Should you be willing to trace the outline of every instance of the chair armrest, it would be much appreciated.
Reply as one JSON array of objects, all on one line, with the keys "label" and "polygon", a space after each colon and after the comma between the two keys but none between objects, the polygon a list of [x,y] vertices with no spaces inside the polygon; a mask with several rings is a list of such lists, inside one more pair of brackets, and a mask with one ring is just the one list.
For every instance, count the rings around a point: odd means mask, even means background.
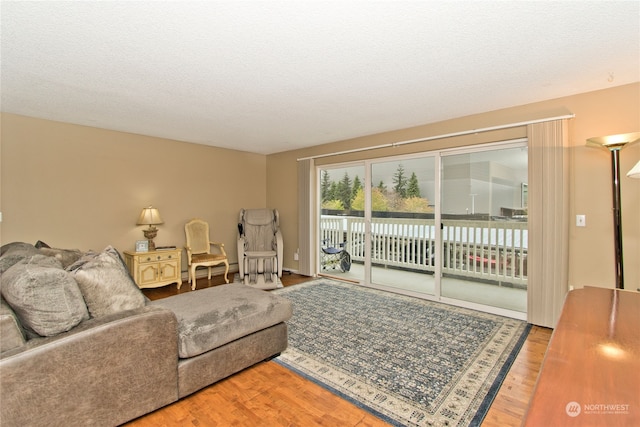
[{"label": "chair armrest", "polygon": [[210,242],[210,245],[213,246],[217,246],[220,252],[226,257],[227,255],[224,247],[224,243],[218,242]]},{"label": "chair armrest", "polygon": [[18,349],[3,353],[0,363],[0,399],[2,403],[2,424],[38,426],[67,425],[117,425],[137,417],[177,400],[177,320],[172,311],[159,307],[148,306],[85,321],[70,331],[54,337],[31,340]]},{"label": "chair armrest", "polygon": [[244,277],[244,273],[245,245],[245,239],[242,235],[237,238],[237,253],[238,259],[239,277]]}]

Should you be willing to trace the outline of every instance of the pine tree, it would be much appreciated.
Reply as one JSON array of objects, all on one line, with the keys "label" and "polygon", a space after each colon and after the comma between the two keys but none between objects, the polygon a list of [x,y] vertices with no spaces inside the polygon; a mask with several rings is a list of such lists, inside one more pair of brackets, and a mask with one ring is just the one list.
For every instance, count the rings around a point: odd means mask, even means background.
[{"label": "pine tree", "polygon": [[358,175],[356,175],[353,181],[352,188],[352,192],[351,197],[352,201],[356,196],[358,192],[358,190],[361,190],[362,189],[362,185]]},{"label": "pine tree", "polygon": [[393,177],[394,190],[400,197],[405,198],[407,192],[406,188],[407,186],[407,180],[404,174],[404,167],[400,163],[396,172]]},{"label": "pine tree", "polygon": [[334,200],[338,199],[338,184],[334,181],[332,181],[327,195],[327,200]]},{"label": "pine tree", "polygon": [[346,171],[343,178],[337,185],[337,193],[335,194],[335,198],[341,201],[346,209],[350,209],[351,203],[352,193],[351,186],[352,184],[347,172]]},{"label": "pine tree", "polygon": [[321,202],[325,202],[332,199],[330,196],[331,184],[330,177],[328,171],[324,170],[322,171],[321,182]]},{"label": "pine tree", "polygon": [[415,197],[419,198],[420,196],[421,198],[420,193],[418,180],[416,175],[414,171],[409,179],[408,186],[406,192],[406,197],[408,198]]}]

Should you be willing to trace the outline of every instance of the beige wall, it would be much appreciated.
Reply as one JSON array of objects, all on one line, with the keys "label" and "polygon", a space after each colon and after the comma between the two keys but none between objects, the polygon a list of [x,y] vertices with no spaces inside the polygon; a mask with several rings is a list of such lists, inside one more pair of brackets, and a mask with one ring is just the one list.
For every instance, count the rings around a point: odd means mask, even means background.
[{"label": "beige wall", "polygon": [[[400,130],[318,146],[306,149],[274,154],[267,157],[267,204],[278,208],[284,218],[285,264],[297,268],[292,256],[298,244],[297,229],[293,222],[297,215],[297,171],[295,162],[298,158],[390,143],[562,115],[572,113],[576,116],[569,121],[570,153],[570,201],[571,217],[569,273],[569,285],[576,287],[591,286],[614,287],[612,200],[610,160],[608,152],[584,146],[588,137],[640,131],[640,82],[603,90],[460,118],[439,123]],[[640,181],[622,177],[621,181],[623,210],[623,235],[626,289],[640,288]],[[488,135],[472,135],[464,137],[445,139],[368,152],[320,159],[322,163],[346,161],[368,156],[375,157],[431,150],[454,146],[482,143]],[[640,158],[640,142],[624,149],[621,153],[622,170],[626,173]],[[499,140],[523,135],[523,128],[493,133],[490,139]],[[586,214],[587,227],[582,228],[575,227],[575,214]]]},{"label": "beige wall", "polygon": [[[232,261],[236,261],[236,227],[238,211],[243,207],[273,207],[280,211],[284,242],[284,267],[297,270],[293,255],[298,245],[297,212],[297,158],[302,157],[572,113],[576,115],[570,122],[571,225],[577,213],[587,215],[587,228],[571,227],[569,284],[578,287],[589,285],[612,287],[614,283],[609,153],[585,146],[588,137],[640,131],[640,83],[629,85],[416,127],[267,156],[6,114],[1,115],[0,142],[0,205],[3,215],[0,231],[0,242],[42,240],[56,246],[98,250],[110,243],[120,250],[132,249],[135,241],[142,239],[142,227],[134,225],[142,207],[152,204],[159,208],[165,222],[156,239],[157,244],[183,246],[184,240],[183,223],[198,215],[211,223],[213,238],[225,242]],[[622,177],[622,184],[625,273],[627,288],[640,286],[640,181]],[[423,151],[484,142],[488,135],[482,134],[403,146],[366,154],[377,156]],[[624,149],[621,154],[622,169],[627,172],[640,158],[640,143]],[[522,128],[491,133],[494,140],[522,136]],[[323,163],[364,157],[362,153],[336,158],[324,158]]]},{"label": "beige wall", "polygon": [[142,208],[151,205],[158,208],[165,223],[160,225],[156,245],[185,245],[184,223],[193,217],[201,217],[210,223],[212,239],[222,241],[225,245],[231,262],[237,262],[236,247],[237,219],[240,208],[266,207],[266,157],[262,155],[44,120],[9,114],[1,114],[1,205],[3,220],[0,226],[2,243],[21,241],[33,243],[40,239],[54,247],[100,250],[110,244],[121,251],[133,249],[136,240],[144,239],[142,227],[135,224]]}]

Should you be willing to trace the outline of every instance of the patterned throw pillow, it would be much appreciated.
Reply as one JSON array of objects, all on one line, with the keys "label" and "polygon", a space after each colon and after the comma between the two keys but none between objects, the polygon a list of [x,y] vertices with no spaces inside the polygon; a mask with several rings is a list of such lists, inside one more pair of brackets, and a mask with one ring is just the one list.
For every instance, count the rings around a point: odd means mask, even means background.
[{"label": "patterned throw pillow", "polygon": [[99,317],[109,314],[145,306],[145,297],[130,276],[119,254],[115,248],[108,246],[102,252],[87,254],[68,268],[77,282],[92,318]]},{"label": "patterned throw pillow", "polygon": [[62,268],[59,262],[53,258],[41,255],[36,255],[13,266],[2,274],[0,285],[3,298],[11,306],[23,327],[29,332],[42,336],[53,336],[71,329],[82,321],[90,318],[78,285],[71,275]]}]

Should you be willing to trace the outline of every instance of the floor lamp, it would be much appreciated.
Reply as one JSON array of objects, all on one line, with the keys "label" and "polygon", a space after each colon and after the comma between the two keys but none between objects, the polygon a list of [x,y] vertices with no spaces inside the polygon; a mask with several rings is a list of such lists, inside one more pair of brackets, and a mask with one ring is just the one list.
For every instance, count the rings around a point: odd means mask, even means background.
[{"label": "floor lamp", "polygon": [[624,289],[623,253],[622,236],[621,196],[620,193],[620,150],[627,144],[640,140],[640,132],[632,133],[606,136],[602,137],[591,138],[587,140],[588,144],[606,148],[610,151],[611,157],[613,200],[614,238],[616,288]]}]

